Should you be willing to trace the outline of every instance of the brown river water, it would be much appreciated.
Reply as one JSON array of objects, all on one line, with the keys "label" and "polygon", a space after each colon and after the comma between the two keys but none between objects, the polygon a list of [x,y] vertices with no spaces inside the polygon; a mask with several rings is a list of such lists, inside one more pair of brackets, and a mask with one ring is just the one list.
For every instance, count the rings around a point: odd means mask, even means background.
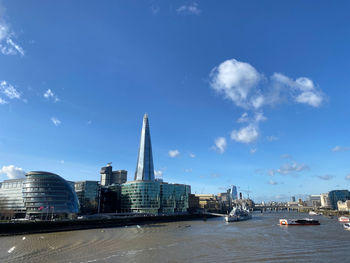
[{"label": "brown river water", "polygon": [[62,262],[81,263],[104,262],[234,262],[350,262],[350,231],[344,230],[342,225],[337,222],[337,218],[331,219],[321,216],[312,217],[320,220],[321,226],[278,226],[279,218],[300,218],[309,216],[305,214],[277,212],[279,213],[253,213],[253,219],[248,221],[227,223],[221,218],[183,222],[161,223],[148,225],[86,230],[39,234],[0,237],[0,262]]}]

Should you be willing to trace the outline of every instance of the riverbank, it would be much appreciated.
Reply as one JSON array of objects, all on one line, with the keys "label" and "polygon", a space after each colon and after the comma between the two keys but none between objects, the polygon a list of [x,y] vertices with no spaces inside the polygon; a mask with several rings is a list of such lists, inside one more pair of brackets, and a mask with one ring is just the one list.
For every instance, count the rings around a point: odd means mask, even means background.
[{"label": "riverbank", "polygon": [[135,225],[142,225],[163,222],[171,222],[180,221],[197,220],[215,217],[214,215],[196,214],[185,214],[181,215],[168,215],[146,216],[129,216],[107,219],[87,219],[75,220],[53,221],[38,221],[40,222],[28,221],[16,222],[0,223],[0,236],[17,235],[39,233],[44,233],[66,231],[89,229],[104,228],[119,227]]}]

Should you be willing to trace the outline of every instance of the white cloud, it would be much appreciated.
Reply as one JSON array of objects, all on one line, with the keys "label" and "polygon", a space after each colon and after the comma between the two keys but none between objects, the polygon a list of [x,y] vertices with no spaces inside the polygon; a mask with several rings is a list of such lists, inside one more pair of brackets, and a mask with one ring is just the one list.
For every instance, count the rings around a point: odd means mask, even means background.
[{"label": "white cloud", "polygon": [[238,61],[234,59],[225,61],[211,71],[211,87],[219,93],[224,95],[224,97],[231,100],[238,106],[246,109],[251,107],[255,108],[252,103],[251,98],[252,93],[255,93],[255,89],[256,87],[263,77],[263,76],[258,73],[254,67],[247,63]]},{"label": "white cloud", "polygon": [[196,157],[195,154],[191,153],[188,155],[192,158],[195,158]]},{"label": "white cloud", "polygon": [[0,52],[4,55],[15,55],[19,54],[23,56],[24,52],[23,48],[18,45],[18,44],[14,42],[13,37],[15,36],[14,32],[11,31],[9,27],[3,19],[1,20],[0,18]]},{"label": "white cloud", "polygon": [[61,123],[62,122],[58,119],[54,117],[51,118],[52,123],[56,126],[59,126]]},{"label": "white cloud", "polygon": [[225,150],[227,146],[227,143],[225,138],[223,137],[219,137],[217,138],[216,138],[214,143],[215,143],[214,149],[218,151],[219,153],[223,153]]},{"label": "white cloud", "polygon": [[299,164],[294,161],[291,161],[291,162],[283,164],[279,169],[271,169],[267,172],[270,176],[274,176],[276,174],[287,175],[293,173],[309,170],[309,167],[303,163]]},{"label": "white cloud", "polygon": [[191,173],[192,172],[192,168],[188,168],[184,170],[186,173]]},{"label": "white cloud", "polygon": [[319,179],[328,181],[329,180],[333,179],[335,176],[333,175],[325,175],[321,176],[317,176]]},{"label": "white cloud", "polygon": [[1,170],[0,169],[0,174],[6,174],[9,179],[13,179],[24,178],[26,173],[22,168],[15,167],[14,165],[10,165],[8,166],[3,166]]},{"label": "white cloud", "polygon": [[0,93],[1,93],[10,99],[19,99],[21,98],[21,94],[15,89],[13,85],[10,84],[6,81],[1,81],[0,84]]},{"label": "white cloud", "polygon": [[336,147],[332,148],[332,151],[335,152],[342,152],[350,150],[350,148],[348,147],[338,146],[334,146]]},{"label": "white cloud", "polygon": [[252,148],[251,150],[250,148],[250,153],[253,154],[255,154],[257,150],[256,148]]},{"label": "white cloud", "polygon": [[271,79],[278,84],[290,88],[290,92],[292,97],[295,102],[307,104],[314,107],[319,107],[324,100],[324,96],[322,92],[316,88],[312,80],[308,78],[304,77],[297,78],[295,81],[288,77],[280,73],[274,73]]},{"label": "white cloud", "polygon": [[179,156],[180,152],[176,149],[177,150],[169,150],[168,154],[171,158],[175,158],[175,157]]},{"label": "white cloud", "polygon": [[51,89],[49,89],[42,95],[47,99],[51,99],[55,102],[59,101],[58,97],[53,93]]},{"label": "white cloud", "polygon": [[347,175],[346,175],[345,179],[348,180],[350,180],[350,173]]},{"label": "white cloud", "polygon": [[277,185],[278,183],[278,182],[271,180],[270,179],[268,183],[271,185]]},{"label": "white cloud", "polygon": [[201,11],[198,4],[194,2],[188,5],[183,5],[181,6],[176,10],[178,14],[189,15],[193,14],[194,15],[198,15],[202,12]]},{"label": "white cloud", "polygon": [[258,72],[253,66],[248,63],[238,61],[234,58],[223,62],[212,70],[210,74],[211,80],[211,87],[218,92],[234,102],[236,106],[246,109],[256,110],[266,105],[272,105],[277,103],[281,103],[285,100],[291,100],[298,103],[303,103],[315,107],[319,107],[325,99],[324,93],[316,87],[311,79],[305,77],[301,77],[294,80],[280,73],[275,73],[268,79],[263,74]]},{"label": "white cloud", "polygon": [[7,101],[5,100],[0,97],[0,105],[3,104],[7,104]]},{"label": "white cloud", "polygon": [[249,124],[249,125],[238,130],[233,130],[231,133],[231,139],[236,141],[239,142],[248,144],[253,142],[257,140],[259,136],[259,134],[257,126],[253,124]]},{"label": "white cloud", "polygon": [[160,178],[164,177],[163,176],[163,171],[161,170],[154,170],[154,173],[155,177]]}]

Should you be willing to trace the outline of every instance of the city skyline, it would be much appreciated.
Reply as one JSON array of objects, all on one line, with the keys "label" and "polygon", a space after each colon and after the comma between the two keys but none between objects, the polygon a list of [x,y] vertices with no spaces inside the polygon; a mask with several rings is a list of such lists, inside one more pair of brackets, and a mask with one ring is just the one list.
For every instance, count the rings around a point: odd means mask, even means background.
[{"label": "city skyline", "polygon": [[316,12],[313,3],[271,1],[271,7],[254,0],[250,3],[233,3],[226,1],[218,4],[195,1],[155,1],[107,3],[102,6],[95,2],[73,3],[63,1],[59,3],[8,1],[1,1],[0,6],[0,132],[0,181],[21,176],[26,172],[40,170],[53,172],[70,181],[99,180],[99,169],[110,161],[117,170],[123,169],[129,171],[128,182],[133,180],[139,142],[140,120],[146,111],[151,119],[154,168],[155,176],[170,182],[180,182],[191,185],[193,193],[220,193],[234,185],[239,186],[238,190],[258,201],[287,201],[293,196],[325,193],[334,189],[350,189],[350,170],[348,163],[350,152],[347,98],[350,92],[345,85],[350,81],[347,72],[348,59],[347,46],[349,29],[345,25],[349,4],[327,6],[321,1]]}]

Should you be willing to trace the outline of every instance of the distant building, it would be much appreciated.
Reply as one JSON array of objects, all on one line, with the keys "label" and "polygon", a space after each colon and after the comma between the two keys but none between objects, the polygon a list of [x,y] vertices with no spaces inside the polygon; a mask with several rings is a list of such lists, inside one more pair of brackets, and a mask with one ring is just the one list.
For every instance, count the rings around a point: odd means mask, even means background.
[{"label": "distant building", "polygon": [[117,213],[121,212],[121,185],[117,184],[112,184],[114,185],[105,186],[101,187],[100,198],[100,203],[99,212],[102,213]]},{"label": "distant building", "polygon": [[233,184],[231,190],[232,200],[236,200],[238,198],[237,194],[238,196],[237,187],[234,185]]},{"label": "distant building", "polygon": [[296,200],[295,196],[292,196],[291,201],[292,202],[296,202]]},{"label": "distant building", "polygon": [[348,190],[333,190],[328,193],[328,196],[330,201],[330,205],[333,210],[337,210],[338,208],[338,201],[346,202],[344,201],[349,200],[350,200],[350,194]]},{"label": "distant building", "polygon": [[341,211],[350,212],[350,200],[346,200],[345,202],[339,201],[337,203],[338,211]]},{"label": "distant building", "polygon": [[219,202],[214,194],[196,194],[196,198],[197,196],[199,199],[199,205],[201,209],[204,209],[208,211],[214,211],[212,212],[219,211],[221,207]]},{"label": "distant building", "polygon": [[[230,189],[225,193],[219,193],[217,196],[218,201],[220,202],[220,206],[221,206],[220,210],[226,211],[230,210],[231,204],[232,199],[231,201],[232,196],[230,192],[232,190]],[[234,200],[235,201],[237,198]]]},{"label": "distant building", "polygon": [[197,197],[197,196],[193,194],[189,194],[188,200],[189,210],[190,212],[194,212],[198,210],[200,208],[199,201],[199,197]]},{"label": "distant building", "polygon": [[23,195],[22,190],[23,192],[23,183],[25,182],[25,178],[19,179],[5,180],[0,186],[0,220],[5,220],[13,218],[25,218],[26,208],[24,202]]},{"label": "distant building", "polygon": [[75,191],[77,195],[79,202],[79,208],[80,214],[94,214],[98,212],[99,192],[100,187],[98,181],[77,181],[79,182],[75,182]]},{"label": "distant building", "polygon": [[323,208],[330,209],[331,207],[331,205],[328,193],[324,193],[320,195],[321,203],[321,208]]},{"label": "distant building", "polygon": [[106,186],[114,184],[122,184],[126,182],[127,180],[127,171],[125,170],[112,171],[112,168],[111,163],[108,163],[107,166],[101,168],[100,172],[101,176],[101,184],[102,186]]},{"label": "distant building", "polygon": [[307,201],[308,205],[309,206],[314,207],[316,208],[321,206],[321,195],[310,195],[309,198],[308,203]]}]

